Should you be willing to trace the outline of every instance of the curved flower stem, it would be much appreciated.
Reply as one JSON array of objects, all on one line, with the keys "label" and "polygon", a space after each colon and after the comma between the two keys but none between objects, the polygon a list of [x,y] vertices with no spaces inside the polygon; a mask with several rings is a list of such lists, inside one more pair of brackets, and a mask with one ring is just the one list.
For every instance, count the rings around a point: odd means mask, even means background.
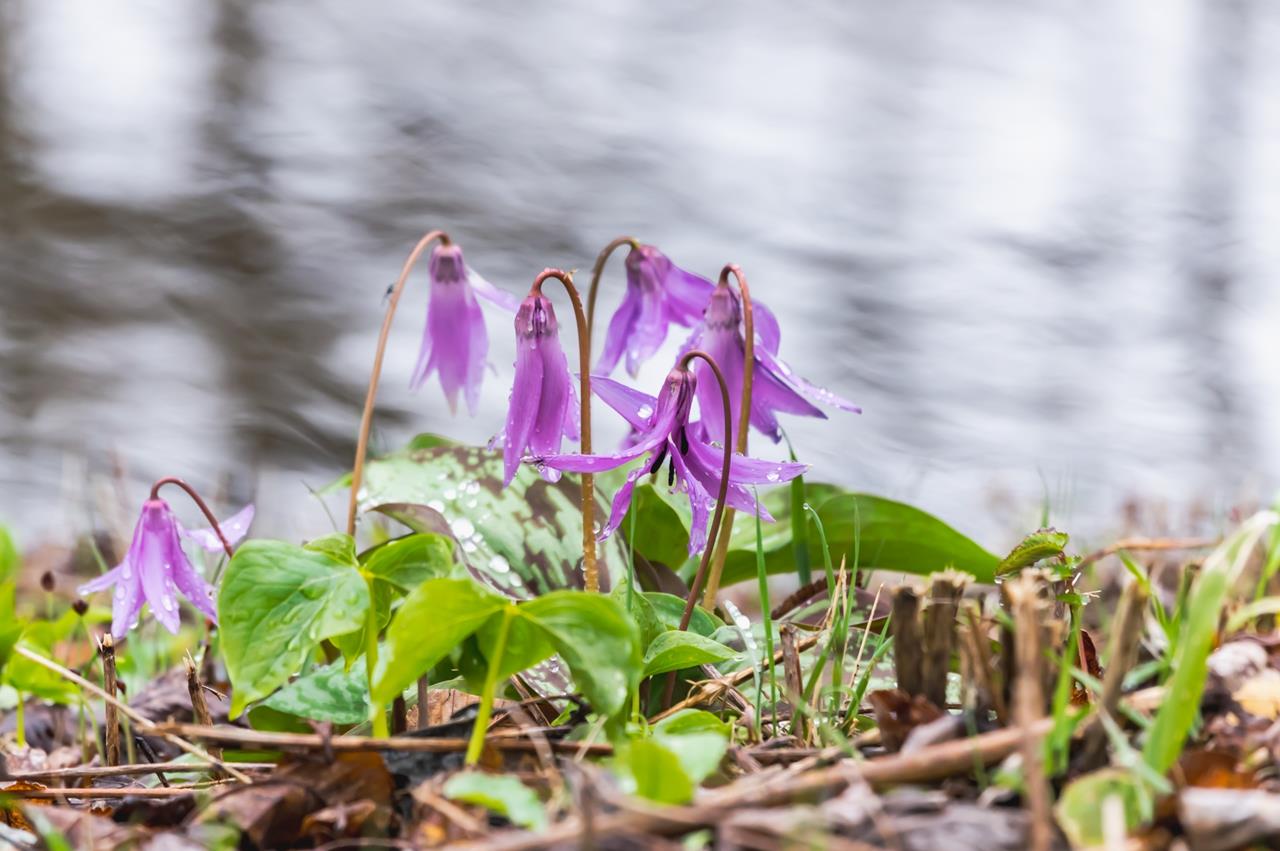
[{"label": "curved flower stem", "polygon": [[[712,553],[716,546],[725,513],[725,505],[731,472],[732,446],[726,439],[724,446],[720,485],[714,513],[700,564],[689,592],[679,626],[680,631],[686,630],[689,624],[710,564]],[[701,350],[690,350],[679,360],[679,368],[688,370],[691,360],[700,359],[706,363],[715,375],[720,389],[724,414],[726,436],[732,431],[732,413],[727,384],[719,367],[711,357]],[[674,671],[668,676],[663,701],[665,705],[669,705],[674,687],[676,672]]]},{"label": "curved flower stem", "polygon": [[444,245],[450,245],[450,237],[443,230],[432,230],[420,239],[406,260],[391,293],[377,343],[371,376],[368,387],[358,434],[357,447],[352,472],[347,528],[347,535],[355,535],[358,493],[361,485],[374,407],[383,360],[393,317],[410,272],[417,261],[430,244],[437,239]]},{"label": "curved flower stem", "polygon": [[184,490],[196,504],[209,522],[213,530],[221,543],[228,558],[233,557],[233,549],[223,533],[215,516],[201,497],[190,485],[180,478],[176,477],[163,477],[153,484],[150,495],[150,499],[158,499],[159,490],[166,484],[172,484]]},{"label": "curved flower stem", "polygon": [[594,328],[594,314],[600,279],[607,261],[612,253],[618,248],[628,244],[632,250],[639,249],[639,241],[629,236],[619,236],[606,245],[599,254],[595,262],[592,273],[592,277],[588,292],[586,316],[587,320],[586,324],[588,341],[592,339]]},{"label": "curved flower stem", "polygon": [[[579,348],[580,392],[580,442],[582,454],[589,455],[592,451],[591,437],[590,340],[589,321],[583,307],[579,293],[572,281],[572,275],[562,270],[547,268],[536,277],[531,287],[531,294],[540,295],[543,282],[550,278],[558,279],[564,286],[571,300],[576,320]],[[580,478],[581,484],[581,505],[583,532],[584,585],[588,592],[599,592],[600,588],[596,549],[594,475],[590,473],[582,473]]]},{"label": "curved flower stem", "polygon": [[[725,265],[720,274],[718,285],[728,287],[728,278],[731,273],[736,279],[741,298],[744,329],[744,362],[741,401],[736,436],[736,451],[743,455],[747,454],[755,353],[755,338],[752,302],[747,281],[740,267],[736,264],[730,263]],[[714,609],[736,512],[731,507],[726,510],[724,522],[729,531],[718,540],[702,605],[709,610]],[[724,433],[729,435],[729,428]]]}]

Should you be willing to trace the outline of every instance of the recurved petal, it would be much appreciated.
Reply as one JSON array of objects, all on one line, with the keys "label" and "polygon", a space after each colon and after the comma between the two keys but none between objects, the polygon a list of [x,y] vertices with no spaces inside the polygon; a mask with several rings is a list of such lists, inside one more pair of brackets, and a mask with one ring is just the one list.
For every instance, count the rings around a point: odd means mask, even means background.
[{"label": "recurved petal", "polygon": [[794,386],[802,393],[812,400],[854,413],[861,413],[862,409],[857,405],[837,395],[826,389],[811,383],[797,374],[785,362],[766,352],[758,354],[765,367],[785,381]]},{"label": "recurved petal", "polygon": [[[808,469],[809,465],[801,462],[779,462],[756,459],[735,453],[731,456],[730,473],[731,482],[737,484],[748,484],[771,485],[789,481],[802,474]],[[723,449],[695,440],[689,440],[689,453],[696,456],[701,466],[716,471],[717,476],[723,464]]]},{"label": "recurved petal", "polygon": [[[250,504],[218,524],[230,545],[234,545],[245,537],[255,516],[255,505]],[[207,551],[215,553],[223,552],[222,543],[212,528],[202,528],[189,530],[179,524],[178,528],[182,535]]]},{"label": "recurved petal", "polygon": [[668,319],[662,292],[654,289],[640,291],[639,309],[626,341],[626,353],[627,369],[634,379],[638,374],[641,364],[655,354],[665,341],[668,330]]},{"label": "recurved petal", "polygon": [[647,429],[655,414],[657,401],[654,397],[602,375],[592,375],[591,380],[592,392],[618,413],[632,426],[639,429]]},{"label": "recurved petal", "polygon": [[596,366],[596,371],[604,375],[609,375],[616,367],[627,347],[627,342],[640,309],[640,293],[629,285],[621,303],[611,319],[607,331],[602,355]]},{"label": "recurved petal", "polygon": [[121,572],[112,595],[112,637],[121,640],[138,620],[144,600],[140,571],[126,561],[120,565]]},{"label": "recurved petal", "polygon": [[671,262],[663,282],[664,286],[667,316],[672,321],[687,327],[695,325],[701,319],[714,286],[710,281],[700,276],[682,269]]},{"label": "recurved petal", "polygon": [[534,455],[543,455],[558,453],[561,449],[566,423],[574,420],[570,405],[572,383],[565,354],[556,335],[539,338],[538,354],[542,363],[542,392],[532,430],[529,436],[529,447]]},{"label": "recurved petal", "polygon": [[504,460],[505,484],[510,484],[529,443],[529,438],[534,426],[542,390],[544,363],[531,339],[518,340],[515,374],[508,411],[505,433]]},{"label": "recurved petal", "polygon": [[150,526],[145,531],[140,554],[135,563],[140,574],[143,593],[155,618],[170,632],[176,634],[180,624],[180,615],[174,575],[178,562],[187,560],[179,544],[176,527],[170,525],[166,527]]},{"label": "recurved petal", "polygon": [[690,503],[691,513],[690,534],[688,551],[691,556],[696,554],[705,548],[707,540],[709,511],[714,505],[714,500],[699,481],[691,475],[681,454],[675,451],[671,456],[671,461],[675,469],[676,475],[685,491]]},{"label": "recurved petal", "polygon": [[192,605],[215,623],[217,623],[217,614],[214,603],[212,586],[201,576],[187,559],[183,558],[173,563],[172,579],[178,590],[190,601]]},{"label": "recurved petal", "polygon": [[87,596],[110,588],[120,581],[124,563],[79,586],[76,592],[81,596]]},{"label": "recurved petal", "polygon": [[610,517],[597,536],[597,541],[603,541],[612,534],[618,528],[625,516],[630,506],[636,481],[643,475],[646,467],[642,465],[629,473],[627,478],[616,494],[612,503]]},{"label": "recurved petal", "polygon": [[469,345],[467,352],[464,393],[469,414],[474,417],[477,411],[488,349],[487,329],[485,325],[482,311],[474,296],[468,291],[466,318],[469,328]]},{"label": "recurved petal", "polygon": [[517,311],[521,300],[515,295],[497,287],[478,274],[475,270],[468,267],[467,272],[468,282],[476,294],[490,302],[511,312]]},{"label": "recurved petal", "polygon": [[754,331],[757,338],[757,350],[761,348],[770,353],[776,355],[780,345],[780,329],[777,319],[771,310],[761,302],[752,300],[752,311]]}]

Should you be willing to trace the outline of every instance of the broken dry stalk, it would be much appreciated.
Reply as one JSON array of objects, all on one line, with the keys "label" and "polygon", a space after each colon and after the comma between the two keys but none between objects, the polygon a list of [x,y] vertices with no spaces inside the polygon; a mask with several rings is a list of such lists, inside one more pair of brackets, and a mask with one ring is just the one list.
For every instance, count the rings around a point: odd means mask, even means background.
[{"label": "broken dry stalk", "polygon": [[923,649],[919,619],[920,601],[919,594],[913,586],[903,585],[893,591],[891,628],[894,639],[895,670],[898,687],[909,695],[914,696],[922,693],[922,657]]},{"label": "broken dry stalk", "polygon": [[1043,721],[1045,698],[1043,689],[1044,669],[1041,640],[1041,627],[1046,608],[1039,594],[1038,576],[1023,575],[1006,584],[1015,622],[1015,642],[1016,674],[1013,713],[1015,723],[1022,734],[1020,745],[1026,805],[1031,817],[1029,847],[1035,851],[1049,851],[1053,841],[1051,794],[1043,763]]},{"label": "broken dry stalk", "polygon": [[[202,725],[212,725],[212,719],[203,692],[203,686],[199,678],[196,664],[188,652],[185,660],[188,692],[191,702],[195,723]],[[208,751],[213,758],[222,759],[222,753],[220,748],[209,747]]]},{"label": "broken dry stalk", "polygon": [[[108,766],[117,766],[120,761],[120,729],[118,712],[112,701],[106,701],[104,708],[104,733],[105,749],[104,760]],[[114,642],[110,633],[102,636],[99,648],[103,667],[103,690],[114,698],[117,690],[117,677]]]},{"label": "broken dry stalk", "polygon": [[947,677],[955,644],[956,620],[960,600],[971,578],[968,574],[947,570],[933,575],[930,586],[929,602],[924,611],[923,628],[922,690],[925,697],[941,709],[946,707]]}]

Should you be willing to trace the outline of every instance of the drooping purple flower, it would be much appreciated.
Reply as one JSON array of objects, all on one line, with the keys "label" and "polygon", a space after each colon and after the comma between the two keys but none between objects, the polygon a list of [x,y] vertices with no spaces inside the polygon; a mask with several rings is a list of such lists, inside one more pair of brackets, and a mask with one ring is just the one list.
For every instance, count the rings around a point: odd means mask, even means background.
[{"label": "drooping purple flower", "polygon": [[666,338],[671,323],[691,328],[698,322],[713,287],[710,281],[679,268],[653,245],[641,245],[631,249],[625,261],[627,288],[622,302],[610,321],[603,352],[595,371],[607,376],[612,373],[625,352],[628,371],[634,378],[638,373],[640,365],[658,350]]},{"label": "drooping purple flower", "polygon": [[431,255],[429,265],[430,289],[425,328],[418,358],[410,383],[412,389],[418,389],[434,371],[438,371],[442,388],[452,413],[456,413],[459,389],[463,391],[470,414],[476,413],[488,349],[488,337],[477,294],[512,312],[518,307],[515,297],[493,286],[468,269],[458,244],[436,244]]},{"label": "drooping purple flower", "polygon": [[[579,429],[578,415],[567,360],[558,338],[558,325],[552,303],[539,293],[531,293],[521,304],[516,316],[517,355],[514,378],[505,430],[505,484],[510,484],[524,454],[549,455],[560,451],[563,437],[577,438]],[[558,480],[560,471],[548,467],[543,469],[543,475],[552,481]]]},{"label": "drooping purple flower", "polygon": [[[80,587],[77,592],[84,596],[114,587],[112,633],[115,638],[123,638],[136,623],[144,602],[149,603],[154,617],[173,634],[178,631],[180,618],[175,591],[179,591],[201,612],[216,623],[217,617],[213,599],[213,590],[191,563],[182,547],[183,536],[209,551],[222,551],[222,543],[211,529],[185,530],[177,520],[166,501],[154,497],[145,501],[129,548],[122,562],[113,569]],[[230,544],[244,538],[254,515],[254,506],[250,505],[219,525]]]},{"label": "drooping purple flower", "polygon": [[[592,376],[593,390],[636,429],[630,446],[613,455],[552,454],[536,460],[565,472],[599,472],[615,468],[648,453],[643,463],[631,471],[613,500],[611,516],[598,537],[602,540],[618,528],[628,510],[636,482],[645,475],[658,473],[669,459],[668,483],[686,492],[692,511],[689,548],[691,556],[706,545],[708,520],[721,484],[722,449],[709,445],[701,422],[689,422],[697,381],[692,371],[678,367],[670,372],[657,399],[602,376]],[[726,503],[742,513],[757,514],[767,522],[773,519],[754,499],[748,486],[774,484],[787,481],[804,472],[808,465],[791,462],[768,462],[735,455],[731,461]],[[712,413],[704,416],[721,416],[719,399]]]},{"label": "drooping purple flower", "polygon": [[[826,418],[826,414],[812,402],[818,401],[849,412],[861,413],[858,406],[802,378],[777,357],[780,340],[780,332],[776,317],[762,304],[756,300],[752,305],[755,332],[754,361],[750,424],[776,443],[783,437],[776,413]],[[711,295],[703,319],[683,349],[702,349],[720,365],[728,387],[734,424],[739,420],[745,362],[745,343],[740,296],[726,283],[717,285]],[[696,367],[699,375],[698,400],[703,411],[717,410],[721,404],[719,390],[707,366],[700,360]],[[717,442],[724,440],[722,419],[704,415],[703,421],[711,440]]]}]

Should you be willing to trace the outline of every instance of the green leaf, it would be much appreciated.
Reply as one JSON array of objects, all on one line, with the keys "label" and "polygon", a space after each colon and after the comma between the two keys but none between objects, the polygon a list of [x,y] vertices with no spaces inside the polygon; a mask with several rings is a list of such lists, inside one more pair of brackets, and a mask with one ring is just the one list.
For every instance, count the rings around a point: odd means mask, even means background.
[{"label": "green leaf", "polygon": [[996,575],[1003,575],[1015,572],[1048,558],[1062,555],[1069,540],[1068,534],[1051,528],[1045,528],[1029,534],[1000,562],[995,571]]},{"label": "green leaf", "polygon": [[1154,814],[1154,804],[1151,793],[1137,776],[1128,770],[1116,768],[1106,768],[1079,777],[1066,785],[1054,809],[1059,824],[1067,835],[1073,848],[1102,847],[1108,838],[1103,834],[1101,813],[1105,802],[1117,796],[1123,804],[1126,832],[1130,833],[1150,821]]},{"label": "green leaf", "polygon": [[[655,614],[666,629],[677,630],[687,602],[674,595],[663,592],[645,592],[644,596],[651,604]],[[689,631],[706,636],[712,635],[722,624],[718,619],[700,606],[695,606],[688,627]]]},{"label": "green leaf", "polygon": [[387,630],[384,652],[380,653],[374,673],[372,698],[377,704],[386,705],[463,641],[481,628],[487,620],[511,604],[507,599],[485,588],[470,578],[428,579],[406,597]]},{"label": "green leaf", "polygon": [[728,738],[721,732],[705,732],[676,735],[655,734],[653,740],[662,744],[674,753],[680,762],[685,774],[694,785],[699,784],[717,770],[727,750]]},{"label": "green leaf", "polygon": [[413,534],[389,541],[363,555],[361,561],[363,569],[377,580],[385,582],[404,592],[410,592],[428,579],[451,576],[455,571],[453,542],[441,535],[431,534]]},{"label": "green leaf", "polygon": [[559,591],[519,604],[518,613],[541,627],[553,647],[566,664],[577,688],[600,715],[614,716],[624,709],[630,692],[638,683],[642,665],[638,629],[618,603],[605,595],[571,591]]},{"label": "green leaf", "polygon": [[[832,486],[807,483],[806,492],[823,523],[834,563],[845,557],[852,559],[855,546],[855,516],[860,547],[859,569],[927,574],[950,567],[972,574],[978,582],[992,583],[1000,559],[942,521],[909,505],[865,494],[833,492]],[[790,524],[782,521],[781,514],[790,515],[786,490],[767,493],[762,501],[779,522],[766,525],[762,542],[768,574],[786,573],[795,570],[795,558],[791,546]],[[722,587],[757,576],[754,516],[745,513],[736,520],[723,574]],[[817,563],[823,559],[814,536],[809,536],[810,560]]]},{"label": "green leaf", "polygon": [[367,688],[367,678],[363,658],[348,671],[341,665],[336,663],[316,669],[286,685],[266,699],[260,705],[286,714],[308,719],[346,725],[355,724],[368,720],[370,713]]},{"label": "green leaf", "polygon": [[659,803],[672,804],[682,804],[692,801],[695,785],[687,773],[680,759],[666,743],[653,738],[632,741],[621,748],[613,761],[614,770],[625,780],[629,781],[630,791],[637,795]]},{"label": "green leaf", "polygon": [[667,717],[653,725],[653,733],[674,736],[689,734],[715,733],[727,739],[731,731],[732,725],[722,720],[714,714],[705,710],[687,708]]},{"label": "green leaf", "polygon": [[19,620],[16,615],[15,604],[15,585],[11,582],[0,583],[0,676],[2,676],[14,648],[24,632],[26,625],[25,621]]},{"label": "green leaf", "polygon": [[20,556],[16,546],[7,528],[0,526],[0,582],[4,582],[15,576],[20,565]]},{"label": "green leaf", "polygon": [[547,823],[546,813],[537,795],[514,776],[502,774],[491,774],[469,771],[452,776],[445,784],[442,791],[447,798],[484,807],[505,817],[515,825],[531,830],[539,831],[545,828]]},{"label": "green leaf", "polygon": [[[629,615],[638,627],[641,645],[647,647],[652,640],[668,628],[659,618],[652,602],[646,594],[636,589],[631,595]],[[625,612],[628,605],[628,589],[625,582],[618,584],[610,595]]]},{"label": "green leaf", "polygon": [[669,490],[646,482],[635,487],[627,518],[621,524],[621,529],[628,530],[634,514],[635,530],[634,550],[649,561],[662,563],[674,569],[688,561],[690,514],[687,498],[682,494],[671,494]]},{"label": "green leaf", "polygon": [[333,560],[343,564],[357,565],[357,561],[354,540],[351,536],[341,533],[334,533],[309,541],[302,546],[305,550],[329,555]]},{"label": "green leaf", "polygon": [[[369,580],[379,631],[390,622],[392,601],[406,591],[411,591],[427,579],[455,575],[460,572],[453,560],[454,543],[449,539],[435,534],[413,534],[388,541],[360,555],[361,567]],[[348,667],[366,651],[366,622],[357,631],[332,639],[346,660]]]},{"label": "green leaf", "polygon": [[676,670],[681,670],[705,664],[714,664],[725,661],[738,655],[734,650],[709,638],[691,632],[669,631],[658,636],[645,653],[643,674],[645,678]]},{"label": "green leaf", "polygon": [[[546,592],[582,586],[580,488],[576,476],[565,476],[555,483],[545,482],[532,468],[523,465],[510,485],[504,487],[502,454],[474,447],[438,446],[400,453],[368,463],[358,501],[362,510],[377,508],[419,532],[448,533],[457,543],[462,561],[473,574],[515,599],[527,599]],[[625,575],[627,560],[618,536],[613,536],[598,546],[602,586],[607,590]],[[597,518],[608,518],[608,494],[597,491]]]},{"label": "green leaf", "polygon": [[353,552],[349,564],[333,556],[344,548],[326,545],[323,551],[302,548],[281,541],[251,540],[242,545],[228,564],[218,599],[222,646],[233,690],[231,717],[237,717],[249,703],[267,696],[289,680],[320,641],[357,630],[363,623],[369,604],[368,587],[356,568]]},{"label": "green leaf", "polygon": [[[12,655],[5,667],[5,681],[17,690],[47,700],[64,704],[73,702],[79,694],[79,688],[54,672],[19,655]],[[53,659],[53,648],[56,641],[54,624],[46,621],[28,622],[16,642],[16,646],[48,658]]]}]

